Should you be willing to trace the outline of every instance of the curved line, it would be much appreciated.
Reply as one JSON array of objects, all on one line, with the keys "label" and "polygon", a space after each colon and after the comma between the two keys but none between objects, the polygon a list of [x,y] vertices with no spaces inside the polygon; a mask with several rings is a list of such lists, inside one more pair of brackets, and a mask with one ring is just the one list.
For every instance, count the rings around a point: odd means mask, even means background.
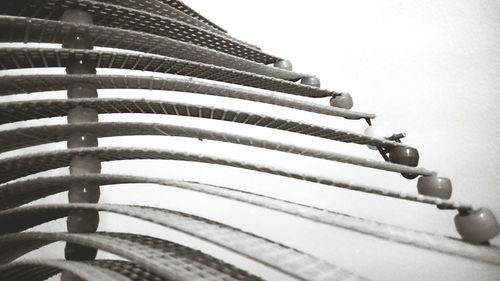
[{"label": "curved line", "polygon": [[[200,217],[170,210],[139,206],[116,205],[110,204],[86,204],[72,203],[66,204],[42,205],[23,207],[0,212],[0,222],[8,227],[3,229],[2,233],[21,231],[47,222],[67,216],[71,210],[78,209],[109,212],[128,216],[140,219],[164,226],[218,246],[256,261],[281,272],[302,280],[324,280],[337,275],[341,272],[354,278],[351,273],[310,255],[276,242],[230,226]],[[310,267],[322,269],[314,274],[309,272]],[[293,265],[296,260],[301,260],[301,264]]]},{"label": "curved line", "polygon": [[[104,267],[93,266],[88,263],[63,260],[42,259],[38,260],[23,260],[4,265],[0,265],[0,277],[2,281],[6,276],[1,275],[7,273],[11,270],[17,273],[15,276],[9,276],[10,278],[4,281],[17,281],[21,279],[24,280],[28,280],[26,278],[30,278],[29,280],[33,280],[34,275],[40,276],[35,280],[43,281],[62,271],[68,271],[84,280],[101,280],[124,281],[130,281],[128,278],[110,269],[102,268]],[[24,272],[26,267],[34,269],[35,268],[45,271],[48,269],[52,269],[51,276],[41,276],[39,271],[33,272]],[[15,269],[17,269],[24,269],[21,271]],[[25,276],[24,279],[20,276]]]},{"label": "curved line", "polygon": [[186,93],[193,93],[231,98],[270,104],[290,108],[326,115],[359,119],[364,118],[375,118],[374,114],[358,112],[353,111],[296,99],[272,93],[255,91],[250,89],[239,88],[229,85],[222,85],[189,79],[173,78],[167,78],[124,75],[100,75],[71,74],[67,75],[20,75],[4,76],[0,77],[0,87],[2,90],[0,96],[36,92],[66,90],[69,85],[76,83],[81,83],[90,84],[99,89],[140,89],[170,91]]},{"label": "curved line", "polygon": [[[216,49],[222,52],[256,61],[265,64],[274,62],[279,59],[275,57],[242,43],[226,34],[205,29],[196,26],[188,23],[182,22],[176,19],[162,16],[155,14],[122,6],[89,0],[29,0],[4,0],[1,8],[4,6],[7,8],[0,9],[0,13],[16,16],[26,16],[34,18],[45,18],[53,20],[59,20],[64,10],[68,8],[77,8],[85,11],[91,14],[95,25],[124,28],[125,29],[135,30],[166,37],[176,40],[187,42],[194,42],[199,45],[212,49]],[[147,18],[147,22],[143,21]]]},{"label": "curved line", "polygon": [[275,141],[269,141],[262,137],[241,135],[236,133],[218,132],[200,128],[179,125],[146,123],[98,122],[100,123],[85,123],[41,126],[35,127],[27,127],[3,131],[0,131],[0,152],[4,152],[36,145],[67,140],[72,133],[79,133],[84,132],[100,138],[107,137],[144,135],[158,135],[165,136],[184,137],[209,140],[244,145],[310,157],[376,169],[400,173],[407,173],[419,175],[432,175],[436,173],[422,168],[417,168],[386,162],[377,161],[343,154],[320,149],[310,148],[307,146]]},{"label": "curved line", "polygon": [[142,11],[151,14],[159,16],[163,18],[170,18],[190,26],[194,26],[200,29],[207,30],[220,36],[220,37],[228,39],[255,51],[263,53],[260,48],[254,45],[233,37],[229,34],[214,27],[177,9],[173,9],[170,5],[155,0],[151,1],[145,0],[140,1],[130,0],[99,0],[104,3],[133,10]]},{"label": "curved line", "polygon": [[207,119],[244,124],[290,132],[348,143],[353,143],[365,145],[371,145],[388,149],[396,147],[411,147],[400,143],[384,139],[371,137],[361,134],[305,122],[282,118],[263,113],[254,113],[250,111],[236,110],[226,108],[170,101],[137,99],[103,98],[82,98],[78,99],[56,99],[25,101],[20,101],[0,103],[0,124],[31,120],[35,119],[66,116],[70,110],[78,106],[92,108],[102,114],[110,114],[123,113],[173,115]]},{"label": "curved line", "polygon": [[[204,271],[204,275],[223,276],[230,280],[238,281],[233,276],[246,273],[246,272],[211,256],[191,248],[168,241],[148,236],[124,233],[105,233],[101,232],[89,234],[65,233],[24,232],[15,234],[8,234],[0,236],[0,244],[4,244],[4,252],[0,254],[0,258],[3,262],[17,258],[39,247],[60,241],[68,242],[99,249],[131,260],[148,270],[166,278],[174,280],[204,280],[202,276],[198,275],[194,268]],[[22,253],[16,249],[22,245],[27,245]],[[261,280],[255,277],[250,280]],[[219,269],[222,265],[224,272]],[[193,264],[187,266],[188,261]],[[37,246],[33,247],[34,242]]]},{"label": "curved line", "polygon": [[100,147],[94,147],[90,148],[85,148],[58,150],[48,152],[32,153],[8,158],[0,159],[0,183],[3,183],[36,173],[62,167],[69,165],[72,158],[76,156],[83,156],[96,157],[101,161],[134,160],[147,159],[188,161],[220,165],[257,171],[275,175],[278,175],[334,187],[346,189],[393,198],[422,203],[433,204],[444,201],[441,199],[428,196],[408,194],[404,192],[399,192],[366,185],[352,183],[344,181],[292,171],[262,164],[255,164],[237,160],[175,150],[166,150],[139,148],[110,147],[106,148]]},{"label": "curved line", "polygon": [[[4,202],[0,209],[14,208],[26,203],[67,190],[73,183],[82,182],[96,183],[103,187],[111,185],[144,183],[179,188],[237,201],[303,218],[309,220],[335,227],[343,228],[386,240],[413,246],[433,251],[452,255],[500,266],[500,251],[499,247],[473,245],[457,239],[382,223],[371,220],[359,218],[328,210],[271,197],[224,187],[205,184],[158,178],[122,175],[96,174],[94,175],[72,176],[60,176],[20,181],[0,186],[0,202]],[[473,207],[449,200],[434,199],[435,203],[450,208],[471,208]]]},{"label": "curved line", "polygon": [[257,74],[218,66],[151,54],[135,54],[119,52],[75,49],[41,48],[2,48],[0,50],[0,63],[1,69],[12,69],[54,67],[65,67],[72,58],[85,60],[97,68],[106,68],[150,71],[158,73],[166,73],[241,85],[295,95],[318,98],[331,96],[338,93],[336,92]]},{"label": "curved line", "polygon": [[209,20],[188,6],[183,3],[182,1],[174,0],[159,0],[159,1],[171,6],[193,17],[194,18],[198,19],[203,22],[210,25],[215,28],[223,32],[227,32],[225,30]]},{"label": "curved line", "polygon": [[[167,56],[235,69],[292,81],[296,81],[309,75],[281,69],[266,65],[194,44],[147,33],[103,26],[78,24],[53,20],[0,15],[0,28],[7,31],[0,34],[0,41],[7,42],[63,43],[68,34],[74,33],[81,34],[87,34],[92,38],[94,46],[122,49]],[[45,30],[54,31],[49,33]]]},{"label": "curved line", "polygon": [[326,185],[394,198],[423,203],[435,202],[437,198],[418,195],[413,195],[361,184],[353,184],[349,182],[316,176],[305,173],[296,172],[261,164],[255,164],[237,160],[175,150],[166,150],[139,148],[109,147],[96,147],[92,148],[83,148],[63,150],[58,150],[49,152],[33,153],[2,159],[0,161],[0,182],[5,182],[23,177],[32,174],[69,165],[71,158],[78,156],[85,156],[96,157],[103,161],[130,160],[150,159],[167,160],[179,160],[221,165],[263,172]]},{"label": "curved line", "polygon": [[[100,0],[103,2],[136,10],[138,10],[164,17],[171,18],[190,25],[194,25],[198,27],[198,28],[207,29],[222,36],[227,36],[227,34],[216,28],[211,25],[204,22],[199,19],[187,14],[181,10],[177,9],[170,5],[161,1],[155,0],[143,0],[139,1],[123,0]],[[247,43],[248,47],[253,47],[248,44]],[[240,40],[236,40],[242,42]]]}]

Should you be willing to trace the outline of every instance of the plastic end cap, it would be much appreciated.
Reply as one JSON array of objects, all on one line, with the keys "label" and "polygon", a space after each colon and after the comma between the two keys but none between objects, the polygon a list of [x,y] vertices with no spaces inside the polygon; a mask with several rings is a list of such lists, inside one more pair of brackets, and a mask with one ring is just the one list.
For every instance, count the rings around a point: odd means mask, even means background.
[{"label": "plastic end cap", "polygon": [[317,77],[303,77],[301,80],[301,84],[310,86],[318,88],[320,88],[321,84],[320,79]]},{"label": "plastic end cap", "polygon": [[290,60],[281,60],[279,61],[274,63],[274,67],[281,69],[292,71],[293,69],[293,68],[292,64]]},{"label": "plastic end cap", "polygon": [[500,227],[494,215],[490,210],[485,208],[481,208],[470,213],[466,215],[461,215],[459,214],[455,216],[454,220],[457,231],[463,239],[464,241],[475,244],[479,244],[487,242],[491,239],[497,236],[500,232]]}]

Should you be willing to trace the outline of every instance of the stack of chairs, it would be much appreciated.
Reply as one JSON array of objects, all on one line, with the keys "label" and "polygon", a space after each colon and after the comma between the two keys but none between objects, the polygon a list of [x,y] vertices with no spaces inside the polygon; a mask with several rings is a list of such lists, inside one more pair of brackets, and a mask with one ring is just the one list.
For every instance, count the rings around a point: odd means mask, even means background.
[{"label": "stack of chairs", "polygon": [[[0,132],[0,153],[11,153],[0,159],[0,281],[45,280],[60,273],[63,280],[262,280],[262,278],[202,252],[175,242],[139,234],[114,232],[97,232],[100,212],[121,214],[167,227],[208,242],[299,280],[368,280],[358,274],[286,245],[216,221],[164,208],[99,203],[100,188],[111,185],[148,183],[178,188],[245,203],[334,227],[345,229],[386,240],[496,266],[500,265],[500,250],[488,243],[500,230],[491,211],[450,200],[452,189],[450,180],[418,166],[419,153],[416,149],[401,142],[402,135],[382,136],[372,124],[375,115],[351,110],[353,98],[348,94],[322,89],[318,77],[294,72],[289,61],[266,53],[256,46],[237,39],[178,0],[3,0],[0,6],[0,66],[3,73],[0,79],[0,122],[4,127]],[[413,230],[233,188],[165,178],[101,173],[101,162],[146,159],[189,161],[235,167],[296,179],[330,187],[434,205],[443,210],[456,210],[455,223],[459,235],[452,237]],[[402,174],[406,179],[418,178],[417,192],[410,194],[341,180],[335,177],[319,177],[266,164],[266,158],[259,163],[166,148],[99,147],[98,138],[152,135],[203,139],[271,150]],[[116,113],[160,114],[201,118],[251,125],[303,135],[311,138],[374,147],[384,158],[377,161],[283,141],[278,142],[261,135],[214,131],[181,124],[167,124],[147,122],[99,122],[99,115]],[[210,106],[187,103],[137,98],[98,98],[99,89],[137,89],[188,93],[242,100],[368,123],[367,133],[361,134],[315,124],[306,120],[294,120],[216,105]],[[53,242],[65,242],[65,259],[18,259],[24,255]],[[34,99],[6,100],[20,94],[67,90],[67,99]],[[30,228],[61,218],[67,218],[67,232],[25,231]],[[13,154],[17,150],[67,140],[67,149]],[[123,74],[95,74],[98,68],[145,71],[171,75],[167,77]],[[68,192],[69,203],[51,204],[27,204],[39,199],[62,192]],[[30,120],[65,116],[68,123],[32,124]],[[37,173],[68,166],[70,174],[51,176]],[[95,259],[98,250],[114,254],[121,259]],[[43,73],[44,68],[65,68],[66,75]],[[14,69],[37,69],[20,75]],[[320,103],[329,96],[331,104]]]}]

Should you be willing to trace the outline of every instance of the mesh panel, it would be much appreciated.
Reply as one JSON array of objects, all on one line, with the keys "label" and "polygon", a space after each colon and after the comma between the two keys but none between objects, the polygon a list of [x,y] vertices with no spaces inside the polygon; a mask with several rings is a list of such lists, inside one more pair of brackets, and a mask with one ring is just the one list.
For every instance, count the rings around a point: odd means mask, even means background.
[{"label": "mesh panel", "polygon": [[131,262],[126,261],[114,260],[98,260],[94,261],[86,262],[93,266],[111,270],[129,278],[132,281],[175,281],[171,279],[166,279],[159,276]]},{"label": "mesh panel", "polygon": [[210,21],[192,9],[186,5],[181,1],[177,0],[158,0],[165,3],[177,9],[194,18],[196,18],[222,31],[224,31],[225,30]]},{"label": "mesh panel", "polygon": [[186,13],[171,6],[161,1],[155,0],[143,0],[139,1],[131,0],[99,0],[99,2],[104,2],[110,4],[127,7],[132,9],[139,10],[173,19],[188,24],[192,25],[215,32],[220,33],[221,36],[227,36],[227,34],[200,20],[187,14]]},{"label": "mesh panel", "polygon": [[140,123],[128,123],[124,122],[106,123],[96,123],[46,126],[21,128],[7,131],[0,131],[0,152],[36,145],[67,140],[72,133],[81,132],[86,132],[98,137],[126,136],[135,135],[160,135],[186,137],[219,141],[252,146],[323,159],[335,161],[394,172],[422,175],[431,175],[435,173],[421,168],[417,168],[385,162],[378,161],[312,148],[305,146],[289,144],[282,142],[269,141],[262,137],[252,137],[236,134],[220,132],[178,125]]},{"label": "mesh panel", "polygon": [[0,15],[0,27],[3,31],[0,35],[0,41],[7,42],[15,42],[62,43],[69,34],[88,34],[94,46],[106,47],[131,50],[161,55],[231,68],[277,78],[296,81],[306,75],[269,66],[222,52],[197,45],[147,33],[116,28],[90,25],[80,25],[64,22],[41,19],[7,16]]},{"label": "mesh panel", "polygon": [[98,158],[102,161],[108,161],[142,159],[173,160],[198,162],[202,163],[215,164],[263,172],[321,184],[389,197],[413,201],[422,201],[425,197],[410,195],[405,192],[398,192],[381,188],[322,177],[300,172],[292,171],[263,164],[258,164],[226,158],[173,150],[164,150],[114,147],[106,148],[101,147],[99,148],[84,148],[29,154],[8,158],[0,159],[0,182],[2,183],[36,173],[52,169],[63,167],[68,165],[73,157],[78,156],[89,156]]},{"label": "mesh panel", "polygon": [[235,267],[196,250],[168,241],[147,236],[122,233],[100,233],[90,234],[56,233],[25,232],[17,234],[8,234],[0,237],[0,244],[4,250],[0,255],[0,258],[19,256],[19,245],[28,245],[34,242],[40,244],[49,244],[58,241],[64,241],[100,249],[131,260],[147,270],[152,272],[164,278],[178,280],[261,280],[261,279]]},{"label": "mesh panel", "polygon": [[128,54],[106,51],[55,49],[17,48],[18,49],[6,48],[0,48],[0,69],[32,68],[43,67],[65,67],[72,60],[85,60],[89,64],[98,68],[109,68],[139,70],[173,74],[193,77],[229,83],[298,95],[312,97],[323,97],[332,96],[335,92],[295,83],[288,81],[241,71],[183,60],[166,57],[151,55],[146,55]]},{"label": "mesh panel", "polygon": [[62,270],[68,271],[84,280],[98,280],[121,281],[127,281],[129,279],[113,270],[107,269],[105,265],[99,267],[84,263],[78,262],[59,260],[51,260],[35,260],[19,261],[6,265],[0,266],[0,277],[2,281],[42,281],[58,273]]},{"label": "mesh panel", "polygon": [[4,0],[0,10],[0,14],[59,20],[65,10],[72,9],[78,9],[86,11],[92,15],[94,24],[98,25],[139,31],[166,37],[177,40],[191,43],[237,56],[261,63],[266,64],[275,62],[279,59],[248,46],[226,36],[216,33],[166,17],[124,7],[90,0]]},{"label": "mesh panel", "polygon": [[101,2],[105,2],[111,4],[127,7],[134,9],[143,11],[165,17],[177,20],[178,21],[201,28],[217,33],[222,37],[228,38],[248,47],[253,49],[260,50],[258,47],[253,45],[231,37],[225,32],[218,29],[198,19],[187,14],[186,13],[158,0],[143,0],[139,1],[131,0],[98,0]]},{"label": "mesh panel", "polygon": [[[175,281],[172,279],[165,279],[131,262],[119,260],[100,260],[85,262],[79,262],[60,260],[53,260],[47,259],[45,260],[26,260],[14,262],[6,265],[0,266],[0,275],[3,281],[43,281],[59,273],[64,270],[76,274],[84,271],[90,274],[98,273],[94,275],[102,274],[108,270],[115,272],[128,278],[125,280],[138,281]],[[104,280],[108,280],[112,281],[124,279],[118,278],[114,275],[108,274]]]},{"label": "mesh panel", "polygon": [[404,145],[393,141],[369,137],[361,134],[290,120],[267,115],[199,105],[194,105],[186,103],[165,101],[124,99],[107,99],[101,98],[98,99],[45,100],[12,102],[0,104],[0,124],[42,118],[65,116],[70,109],[79,106],[93,108],[99,113],[103,114],[112,113],[140,113],[161,114],[202,118],[227,121],[281,130],[343,142],[349,142],[359,144],[366,144],[389,148]]},{"label": "mesh panel", "polygon": [[[261,195],[241,191],[219,186],[165,179],[124,175],[100,175],[70,176],[63,176],[28,180],[0,186],[0,204],[0,209],[11,208],[50,195],[67,190],[68,186],[76,182],[90,182],[97,183],[103,187],[114,184],[135,183],[150,183],[174,187],[221,197],[296,216],[335,227],[339,227],[391,241],[409,245],[429,250],[467,258],[491,264],[500,265],[500,249],[494,246],[490,247],[466,243],[460,240],[439,235],[405,228],[351,216],[327,210]],[[422,196],[423,197],[414,197],[414,201],[443,206],[443,207],[472,210],[471,206],[448,200]],[[141,184],[134,187],[140,188]]]},{"label": "mesh panel", "polygon": [[0,213],[0,221],[7,225],[4,232],[20,231],[39,224],[66,216],[72,209],[81,209],[113,212],[138,218],[165,226],[218,245],[272,267],[288,275],[305,280],[344,280],[336,277],[342,276],[353,277],[351,273],[299,251],[260,237],[223,224],[212,221],[206,219],[169,210],[145,207],[102,204],[67,204],[65,205],[57,205],[17,208],[16,210]]},{"label": "mesh panel", "polygon": [[342,109],[330,106],[326,106],[311,102],[299,100],[281,95],[256,91],[249,89],[236,88],[230,85],[221,85],[200,81],[196,81],[185,79],[119,75],[21,75],[19,76],[8,76],[0,77],[0,87],[2,91],[0,95],[8,95],[35,92],[64,90],[74,83],[81,83],[90,84],[99,89],[137,89],[160,90],[195,93],[217,96],[234,98],[270,104],[297,109],[310,112],[353,119],[362,118],[375,118],[375,115],[371,114]]},{"label": "mesh panel", "polygon": [[0,276],[1,280],[6,281],[42,281],[47,279],[61,272],[56,268],[35,264],[15,264],[9,264],[0,266]]}]

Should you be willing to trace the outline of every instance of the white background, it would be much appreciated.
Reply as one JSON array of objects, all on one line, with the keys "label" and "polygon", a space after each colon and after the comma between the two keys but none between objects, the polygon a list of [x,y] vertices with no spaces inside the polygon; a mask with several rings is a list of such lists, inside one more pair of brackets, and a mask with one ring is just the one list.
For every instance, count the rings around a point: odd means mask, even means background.
[{"label": "white background", "polygon": [[[453,199],[488,207],[500,218],[500,188],[499,109],[500,98],[497,92],[500,87],[500,2],[495,1],[271,1],[190,0],[185,3],[227,30],[235,37],[260,46],[265,51],[293,61],[295,71],[314,74],[321,78],[323,88],[351,92],[355,103],[354,110],[378,114],[374,122],[391,133],[404,132],[409,136],[403,141],[419,149],[422,167],[438,171],[440,175],[451,177],[454,185]],[[151,204],[204,216],[274,239],[307,252],[374,280],[499,280],[500,268],[397,244],[267,211],[257,208],[191,193],[145,185],[144,188],[103,188],[102,202],[137,204]],[[453,223],[454,211],[440,211],[433,207],[340,190],[264,174],[210,165],[157,161],[143,161],[104,165],[104,172],[128,172],[226,185],[285,198],[391,224],[457,237]],[[175,147],[270,163],[275,165],[339,179],[410,192],[416,192],[416,180],[409,181],[396,174],[355,167],[225,144],[155,137],[102,140],[100,144]],[[101,230],[130,231],[172,239],[192,245],[272,280],[285,280],[285,276],[269,271],[254,263],[164,229],[119,216],[104,215],[101,220]],[[194,95],[181,98],[197,102],[232,104],[253,110],[309,120],[362,133],[367,124],[363,122],[287,111],[250,103],[204,98]],[[234,130],[243,133],[265,133],[275,137],[379,160],[377,153],[364,147],[327,142],[313,138],[296,137],[291,134],[272,134],[267,131],[235,126],[221,127],[221,123],[196,121],[195,125]],[[48,247],[41,252],[62,253],[62,244]],[[125,91],[103,91],[100,96],[123,96]],[[65,194],[48,198],[45,202],[60,202],[65,200]],[[55,223],[47,228],[63,230],[64,223]],[[156,117],[160,121],[176,122],[181,119]],[[317,101],[327,105],[327,98]],[[168,99],[181,99],[173,94]],[[500,244],[498,236],[492,243]],[[52,173],[66,173],[61,169]]]}]

